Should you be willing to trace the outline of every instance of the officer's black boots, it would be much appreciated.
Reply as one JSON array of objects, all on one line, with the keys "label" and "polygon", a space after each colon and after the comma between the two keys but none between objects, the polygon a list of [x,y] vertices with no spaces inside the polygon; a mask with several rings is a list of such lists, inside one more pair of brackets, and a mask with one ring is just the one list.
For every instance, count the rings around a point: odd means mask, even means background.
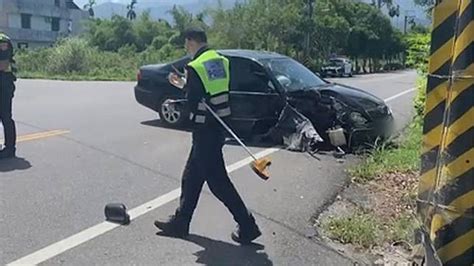
[{"label": "officer's black boots", "polygon": [[16,149],[14,148],[5,148],[1,150],[0,151],[0,159],[3,159],[14,158],[16,153]]},{"label": "officer's black boots", "polygon": [[232,240],[241,244],[249,244],[260,236],[263,235],[256,224],[255,225],[249,228],[245,228],[238,226],[237,227],[237,228],[231,235]]},{"label": "officer's black boots", "polygon": [[171,237],[184,238],[188,236],[189,234],[189,220],[186,220],[182,218],[177,217],[176,215],[172,215],[168,220],[168,221],[161,222],[163,221],[155,221],[154,224],[157,228],[161,229],[164,234]]}]

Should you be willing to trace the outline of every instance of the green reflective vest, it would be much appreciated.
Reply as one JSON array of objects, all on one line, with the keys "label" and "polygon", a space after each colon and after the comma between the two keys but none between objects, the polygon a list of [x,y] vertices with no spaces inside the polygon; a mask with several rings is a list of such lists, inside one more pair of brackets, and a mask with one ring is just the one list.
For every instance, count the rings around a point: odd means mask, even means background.
[{"label": "green reflective vest", "polygon": [[[206,102],[214,111],[219,117],[227,117],[231,115],[229,100],[230,74],[229,60],[226,58],[220,55],[214,50],[208,50],[192,61],[188,65],[195,70],[201,80],[207,95],[206,99],[202,99],[202,102]],[[191,114],[193,120],[197,123],[205,123],[207,111],[206,107],[201,103],[199,103],[196,114]]]}]

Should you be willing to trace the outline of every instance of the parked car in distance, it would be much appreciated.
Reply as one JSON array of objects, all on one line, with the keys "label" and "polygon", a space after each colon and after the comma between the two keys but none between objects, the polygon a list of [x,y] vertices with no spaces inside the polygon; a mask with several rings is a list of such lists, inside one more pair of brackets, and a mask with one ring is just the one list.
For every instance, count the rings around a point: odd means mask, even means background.
[{"label": "parked car in distance", "polygon": [[322,68],[321,66],[321,71],[320,73],[322,77],[341,77],[345,76],[352,77],[353,75],[352,69],[353,69],[352,63],[349,59],[345,58],[331,58]]}]

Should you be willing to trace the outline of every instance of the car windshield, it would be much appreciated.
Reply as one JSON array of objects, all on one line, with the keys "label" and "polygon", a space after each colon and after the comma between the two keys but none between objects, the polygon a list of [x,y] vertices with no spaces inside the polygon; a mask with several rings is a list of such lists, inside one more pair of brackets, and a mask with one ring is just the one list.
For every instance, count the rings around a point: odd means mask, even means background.
[{"label": "car windshield", "polygon": [[318,86],[325,85],[326,82],[313,73],[308,69],[304,66],[296,61],[290,58],[279,58],[275,59],[262,60],[264,64],[268,67],[273,74],[277,80],[287,92],[302,90]]}]

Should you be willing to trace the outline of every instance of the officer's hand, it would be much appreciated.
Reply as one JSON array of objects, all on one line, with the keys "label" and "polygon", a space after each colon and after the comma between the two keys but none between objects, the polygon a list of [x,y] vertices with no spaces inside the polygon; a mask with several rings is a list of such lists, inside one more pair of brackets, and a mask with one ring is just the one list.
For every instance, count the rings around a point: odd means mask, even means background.
[{"label": "officer's hand", "polygon": [[183,89],[186,83],[185,79],[182,78],[177,74],[173,72],[170,72],[168,76],[169,83],[176,87],[180,89]]}]

